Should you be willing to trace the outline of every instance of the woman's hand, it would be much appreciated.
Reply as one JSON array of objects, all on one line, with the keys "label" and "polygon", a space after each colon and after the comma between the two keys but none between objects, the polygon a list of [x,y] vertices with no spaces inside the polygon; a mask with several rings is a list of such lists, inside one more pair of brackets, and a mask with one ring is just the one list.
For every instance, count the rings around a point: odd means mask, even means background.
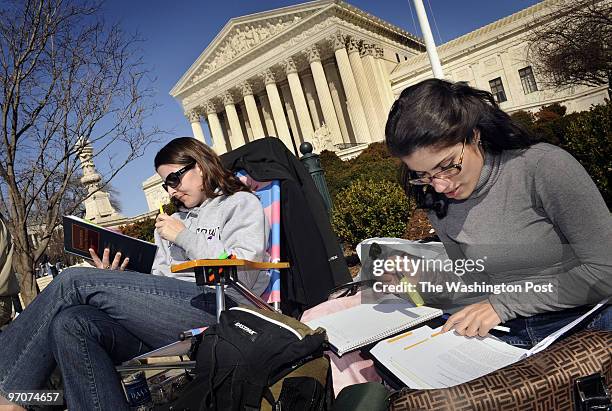
[{"label": "woman's hand", "polygon": [[105,248],[103,254],[102,259],[99,258],[95,251],[91,248],[89,248],[89,252],[92,258],[94,264],[96,268],[103,269],[107,269],[118,270],[123,271],[127,266],[129,262],[129,258],[125,258],[121,264],[121,252],[116,253],[112,263],[109,262],[110,252],[110,248]]},{"label": "woman's hand", "polygon": [[484,301],[470,305],[450,316],[442,329],[442,333],[454,329],[460,335],[471,337],[478,335],[482,337],[486,336],[492,328],[501,323],[501,320],[493,308],[489,301]]},{"label": "woman's hand", "polygon": [[171,242],[175,242],[176,238],[181,231],[185,229],[185,225],[179,220],[168,215],[164,213],[157,216],[155,226],[160,236],[165,239]]}]

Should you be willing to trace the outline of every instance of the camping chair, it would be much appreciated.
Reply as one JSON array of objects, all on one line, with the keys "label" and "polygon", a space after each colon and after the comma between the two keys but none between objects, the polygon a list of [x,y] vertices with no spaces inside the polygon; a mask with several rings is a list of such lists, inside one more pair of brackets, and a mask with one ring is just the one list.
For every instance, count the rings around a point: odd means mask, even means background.
[{"label": "camping chair", "polygon": [[[279,263],[281,231],[280,191],[281,185],[285,191],[285,184],[295,198],[296,190],[311,197],[316,188],[309,174],[278,139],[270,137],[256,140],[234,151],[232,157],[225,157],[225,166],[232,170],[252,188],[261,200],[272,231],[269,245],[270,263],[258,263],[236,260],[200,260],[184,263],[185,265],[171,268],[175,270],[192,270],[205,282],[210,279],[215,286],[218,302],[218,315],[223,309],[222,297],[225,284],[231,286],[238,290],[256,305],[270,303],[278,307],[280,300],[280,293],[279,269],[289,268],[289,263]],[[342,272],[342,262],[337,255],[330,254],[329,241],[334,233],[318,226],[325,221],[329,224],[322,199],[308,197],[300,202],[299,212],[291,214],[295,216],[306,211],[316,226],[308,232],[320,234],[321,241],[313,258],[319,262],[319,266],[328,265],[329,272],[320,275],[325,275],[322,282],[317,281],[315,285],[311,280],[308,285],[302,284],[303,290],[310,286],[318,286],[317,291],[298,296],[308,302],[318,297],[322,289],[329,286],[324,292],[326,294],[335,286],[349,280],[350,276],[345,264],[346,276]],[[236,270],[251,268],[272,268],[270,285],[261,298],[250,299],[250,290],[240,289],[240,281],[234,281]],[[202,333],[205,329],[196,329],[183,333],[182,340],[135,358],[139,360],[155,361],[158,357],[192,355],[199,339],[197,335]],[[169,362],[140,365],[124,365],[116,368],[120,373],[144,370],[187,370],[195,368],[195,361]],[[240,169],[251,169],[259,174],[260,182],[250,178]],[[307,274],[311,278],[319,278],[319,273],[302,272],[292,263],[292,269],[298,269],[297,279]],[[289,281],[289,285],[283,295],[293,287],[301,285],[295,281]],[[266,190],[275,195],[272,201],[265,194]],[[284,227],[282,231],[286,235],[289,227]],[[289,252],[290,243],[294,238],[285,246]],[[297,223],[294,216],[290,223]],[[290,295],[285,302],[292,301]],[[334,250],[340,249],[336,243]],[[327,232],[332,236],[324,237]],[[288,214],[281,221],[286,221]],[[288,309],[293,309],[290,304]]]},{"label": "camping chair", "polygon": [[[280,262],[280,182],[276,180],[265,182],[260,182],[253,179],[243,170],[239,170],[236,174],[246,185],[250,187],[260,200],[263,207],[265,216],[269,224],[270,232],[267,251],[271,262],[255,262],[247,260],[230,258],[226,259],[204,259],[188,261],[171,267],[172,272],[194,271],[197,285],[201,286],[206,285],[215,286],[216,311],[217,321],[225,307],[225,286],[231,286],[258,308],[273,310],[279,310],[281,298],[280,287],[280,270],[289,268],[289,263]],[[132,360],[141,360],[145,359],[190,356],[196,346],[197,336],[206,328],[186,331],[179,336],[179,341],[137,357]],[[270,282],[262,296],[257,296],[238,281],[237,272],[242,269],[247,270],[270,270]],[[144,370],[187,370],[195,368],[195,361],[164,361],[147,364],[122,365],[115,368],[120,373],[126,373]]]},{"label": "camping chair", "polygon": [[[280,269],[289,267],[289,263],[280,263],[280,182],[276,180],[265,182],[260,182],[253,179],[243,170],[239,170],[236,174],[242,182],[251,188],[262,204],[265,216],[270,226],[269,242],[267,251],[271,262],[254,262],[240,259],[210,260],[194,260],[171,267],[172,272],[195,271],[196,285],[214,285],[216,294],[217,321],[225,307],[225,285],[232,286],[258,308],[271,308],[266,304],[272,304],[275,310],[280,310]],[[255,295],[237,281],[237,272],[240,269],[270,270],[270,283],[261,297]]]}]

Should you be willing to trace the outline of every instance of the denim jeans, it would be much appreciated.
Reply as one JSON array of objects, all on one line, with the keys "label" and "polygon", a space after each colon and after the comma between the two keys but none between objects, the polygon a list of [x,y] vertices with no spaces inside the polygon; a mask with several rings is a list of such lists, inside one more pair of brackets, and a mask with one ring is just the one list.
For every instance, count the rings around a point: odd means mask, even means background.
[{"label": "denim jeans", "polygon": [[[529,317],[520,317],[509,321],[503,324],[511,329],[511,333],[506,333],[493,331],[492,333],[504,341],[512,345],[523,348],[530,348],[540,342],[549,335],[575,320],[590,310],[592,306],[580,307],[558,311],[539,314]],[[584,329],[595,330],[612,331],[612,305],[607,305],[598,312],[586,319],[575,328],[571,333]]]},{"label": "denim jeans", "polygon": [[42,389],[54,368],[58,365],[64,378],[65,396],[69,409],[127,410],[128,406],[114,366],[139,354],[176,341],[180,331],[215,323],[214,298],[200,300],[198,309],[191,305],[192,299],[203,291],[196,284],[172,278],[128,272],[82,268],[66,269],[0,334],[0,395],[6,397],[9,391]]}]

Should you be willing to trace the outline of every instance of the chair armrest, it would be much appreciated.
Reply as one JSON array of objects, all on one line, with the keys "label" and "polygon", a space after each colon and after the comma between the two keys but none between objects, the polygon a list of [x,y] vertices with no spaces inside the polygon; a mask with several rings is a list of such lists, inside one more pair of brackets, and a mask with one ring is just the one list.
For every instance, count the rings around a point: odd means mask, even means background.
[{"label": "chair armrest", "polygon": [[289,268],[289,263],[285,262],[279,262],[275,263],[269,262],[258,262],[242,259],[198,259],[171,266],[171,272],[175,273],[177,272],[188,271],[200,267],[242,267],[245,269],[259,269],[263,270],[268,269],[280,269]]}]

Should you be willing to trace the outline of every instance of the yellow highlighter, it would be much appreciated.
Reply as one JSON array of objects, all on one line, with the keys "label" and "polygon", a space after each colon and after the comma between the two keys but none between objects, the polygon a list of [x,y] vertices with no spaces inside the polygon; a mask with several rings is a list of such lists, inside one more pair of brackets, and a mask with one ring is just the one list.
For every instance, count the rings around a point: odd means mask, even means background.
[{"label": "yellow highlighter", "polygon": [[160,214],[164,214],[163,203],[161,203],[160,202],[159,207]]},{"label": "yellow highlighter", "polygon": [[407,293],[411,301],[418,307],[424,305],[424,301],[420,295],[417,290],[412,290],[410,289],[408,280],[405,278],[401,278],[400,282],[403,286],[404,289],[407,290]]}]

